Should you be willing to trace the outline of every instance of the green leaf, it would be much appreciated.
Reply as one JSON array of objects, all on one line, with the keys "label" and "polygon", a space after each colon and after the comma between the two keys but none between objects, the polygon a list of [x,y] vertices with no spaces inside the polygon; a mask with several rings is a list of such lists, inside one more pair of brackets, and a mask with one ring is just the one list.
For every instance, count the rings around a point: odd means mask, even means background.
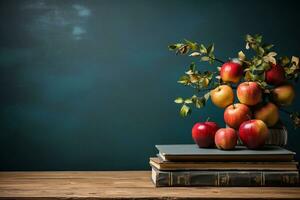
[{"label": "green leaf", "polygon": [[290,59],[286,56],[284,56],[280,58],[280,65],[284,67],[285,66],[289,64],[290,63]]},{"label": "green leaf", "polygon": [[254,66],[258,66],[262,64],[263,60],[261,59],[256,58],[252,60],[254,61],[252,62],[256,65]]},{"label": "green leaf", "polygon": [[180,115],[183,117],[185,117],[191,113],[191,111],[190,107],[184,104],[183,104],[180,110]]},{"label": "green leaf", "polygon": [[209,63],[212,64],[214,63],[215,57],[214,55],[210,55],[209,59]]},{"label": "green leaf", "polygon": [[186,99],[185,98],[184,103],[189,104],[193,103],[192,99]]},{"label": "green leaf", "polygon": [[289,79],[294,79],[296,82],[299,78],[300,69],[299,62],[299,58],[294,56],[293,56],[290,62],[291,63],[286,64],[286,66],[284,68],[286,76]]},{"label": "green leaf", "polygon": [[257,52],[259,56],[263,56],[265,52],[265,51],[262,47],[258,47]]},{"label": "green leaf", "polygon": [[259,84],[261,88],[265,90],[266,89],[267,89],[268,84],[264,81],[258,81],[257,83]]},{"label": "green leaf", "polygon": [[207,49],[207,53],[208,55],[212,55],[214,51],[214,44],[211,44]]},{"label": "green leaf", "polygon": [[185,39],[184,41],[186,42],[186,43],[191,49],[192,50],[194,51],[198,49],[198,44],[195,42],[190,41]]},{"label": "green leaf", "polygon": [[261,66],[260,64],[261,69],[265,70],[263,71],[268,71],[271,67],[272,66],[268,63],[270,62],[262,62]]},{"label": "green leaf", "polygon": [[180,43],[176,43],[178,44],[172,44],[168,46],[169,50],[174,50],[179,48],[184,45]]},{"label": "green leaf", "polygon": [[206,54],[207,52],[207,51],[206,47],[202,44],[201,43],[199,48],[201,49],[199,49],[202,54]]},{"label": "green leaf", "polygon": [[202,54],[198,52],[194,52],[192,53],[188,56],[195,57],[200,56]]},{"label": "green leaf", "polygon": [[245,41],[249,43],[253,43],[254,42],[254,38],[250,35],[248,33],[245,37]]},{"label": "green leaf", "polygon": [[251,48],[250,47],[249,42],[246,42],[246,46],[245,47],[247,50]]},{"label": "green leaf", "polygon": [[190,80],[190,77],[186,75],[182,75],[184,76],[181,76],[179,80],[177,81],[178,83],[186,85],[189,84]]},{"label": "green leaf", "polygon": [[200,60],[205,61],[209,61],[211,59],[207,56],[204,56],[200,58],[202,59]]},{"label": "green leaf", "polygon": [[190,70],[186,71],[185,74],[190,75],[191,75],[195,74],[193,70],[192,72],[191,68]]},{"label": "green leaf", "polygon": [[198,108],[201,108],[205,106],[206,101],[204,97],[198,97],[195,102],[195,106]]},{"label": "green leaf", "polygon": [[243,61],[244,59],[245,61],[246,57],[244,53],[242,52],[244,51],[239,51],[238,54],[238,58]]},{"label": "green leaf", "polygon": [[265,44],[262,46],[265,50],[269,50],[275,46],[272,44]]},{"label": "green leaf", "polygon": [[299,57],[293,56],[292,55],[291,61],[293,64],[299,66]]},{"label": "green leaf", "polygon": [[177,49],[176,54],[183,54],[181,55],[186,54],[189,52],[190,48],[188,45],[183,45],[181,46]]},{"label": "green leaf", "polygon": [[250,66],[250,70],[251,74],[256,75],[260,75],[264,73],[265,72],[264,67],[263,65],[258,65],[260,66]]},{"label": "green leaf", "polygon": [[208,78],[210,81],[213,77],[214,73],[213,73],[209,71],[205,71],[204,73],[204,77]]},{"label": "green leaf", "polygon": [[198,83],[200,79],[201,76],[197,74],[188,75],[190,76],[190,82],[193,83]]},{"label": "green leaf", "polygon": [[249,73],[250,77],[252,81],[264,81],[265,79],[265,73],[258,74],[260,73],[257,74]]},{"label": "green leaf", "polygon": [[200,88],[204,88],[208,86],[209,84],[209,79],[205,77],[201,76],[199,77],[203,77],[199,79],[198,82]]},{"label": "green leaf", "polygon": [[184,102],[182,97],[179,97],[175,99],[174,102],[178,104],[180,104]]},{"label": "green leaf", "polygon": [[262,35],[256,34],[254,37],[257,43],[261,43],[262,41],[262,37],[263,39]]},{"label": "green leaf", "polygon": [[208,100],[210,96],[210,92],[207,92],[204,96],[205,100],[207,101]]},{"label": "green leaf", "polygon": [[192,62],[189,67],[192,72],[195,72],[196,70],[196,64],[193,62]]}]

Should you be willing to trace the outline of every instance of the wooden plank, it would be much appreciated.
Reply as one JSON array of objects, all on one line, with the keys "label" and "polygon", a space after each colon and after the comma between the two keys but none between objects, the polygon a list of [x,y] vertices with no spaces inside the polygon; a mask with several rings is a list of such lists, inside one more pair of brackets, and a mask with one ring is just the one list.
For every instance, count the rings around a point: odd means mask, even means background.
[{"label": "wooden plank", "polygon": [[235,187],[231,188],[205,187],[199,187],[189,188],[185,187],[175,188],[155,188],[151,182],[150,177],[150,171],[120,171],[118,172],[0,172],[0,199],[47,199],[51,200],[70,199],[140,199],[228,199],[300,199],[300,187],[288,188],[243,188]]}]

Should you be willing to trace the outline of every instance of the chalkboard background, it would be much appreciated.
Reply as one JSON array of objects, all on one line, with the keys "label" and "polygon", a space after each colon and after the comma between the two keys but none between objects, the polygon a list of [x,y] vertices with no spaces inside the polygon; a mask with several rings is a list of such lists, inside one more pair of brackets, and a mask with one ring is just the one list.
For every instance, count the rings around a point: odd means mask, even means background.
[{"label": "chalkboard background", "polygon": [[[264,35],[267,41],[276,44],[276,51],[288,55],[300,54],[300,36],[298,6],[291,1],[252,1],[241,3],[244,1],[136,0],[110,0],[54,1],[50,0],[20,1],[1,1],[0,12],[0,131],[0,170],[107,170],[148,169],[148,158],[156,153],[154,145],[172,143],[192,143],[190,130],[195,121],[204,120],[209,116],[223,126],[222,111],[208,103],[207,108],[194,112],[191,117],[184,119],[178,115],[178,106],[172,102],[176,96],[190,96],[192,91],[177,84],[177,79],[193,59],[177,56],[167,50],[167,45],[185,38],[199,41],[206,44],[214,42],[216,46],[216,55],[224,60],[236,56],[236,52],[244,48],[243,36],[248,33],[259,33]],[[300,154],[299,131],[294,130],[289,123],[286,115],[281,119],[289,125],[289,147]],[[298,95],[294,105],[288,109],[300,110],[299,95],[299,86],[297,86]],[[212,67],[200,62],[201,69],[205,70]]]}]

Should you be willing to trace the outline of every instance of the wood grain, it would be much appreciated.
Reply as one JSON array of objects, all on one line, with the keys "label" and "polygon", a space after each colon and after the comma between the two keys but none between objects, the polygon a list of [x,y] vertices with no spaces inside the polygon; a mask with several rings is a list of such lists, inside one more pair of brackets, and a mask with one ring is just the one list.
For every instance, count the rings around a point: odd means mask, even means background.
[{"label": "wood grain", "polygon": [[104,172],[99,172],[0,172],[0,199],[45,199],[49,200],[72,199],[300,199],[300,187],[290,188],[240,188],[236,187],[230,188],[208,187],[199,187],[189,188],[185,187],[175,188],[155,188],[150,179],[150,171],[124,171]]}]

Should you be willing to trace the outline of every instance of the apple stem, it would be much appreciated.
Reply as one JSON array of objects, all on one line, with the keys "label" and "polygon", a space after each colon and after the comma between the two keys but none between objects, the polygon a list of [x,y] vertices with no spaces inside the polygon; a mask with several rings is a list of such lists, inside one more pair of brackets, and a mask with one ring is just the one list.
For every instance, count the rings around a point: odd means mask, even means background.
[{"label": "apple stem", "polygon": [[213,58],[209,56],[208,57],[222,64],[226,63],[225,62],[217,58]]},{"label": "apple stem", "polygon": [[210,119],[210,117],[207,117],[206,121],[207,123]]}]

